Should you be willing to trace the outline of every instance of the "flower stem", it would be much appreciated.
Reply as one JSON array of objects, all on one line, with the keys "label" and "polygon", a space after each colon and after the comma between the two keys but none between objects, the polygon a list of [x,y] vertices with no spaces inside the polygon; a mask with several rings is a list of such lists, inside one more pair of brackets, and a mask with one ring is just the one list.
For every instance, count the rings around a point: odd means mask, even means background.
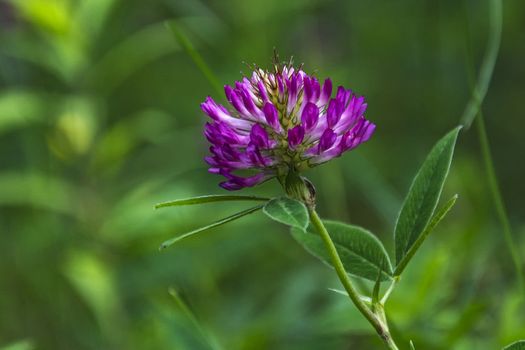
[{"label": "flower stem", "polygon": [[345,269],[334,244],[328,232],[312,205],[308,208],[312,225],[317,229],[324,243],[331,258],[334,268],[349,297],[357,308],[375,329],[378,334],[388,347],[389,349],[398,350],[398,348],[391,336],[384,316],[384,309],[379,308],[383,313],[382,315],[376,315],[361,299],[358,292],[353,285]]}]

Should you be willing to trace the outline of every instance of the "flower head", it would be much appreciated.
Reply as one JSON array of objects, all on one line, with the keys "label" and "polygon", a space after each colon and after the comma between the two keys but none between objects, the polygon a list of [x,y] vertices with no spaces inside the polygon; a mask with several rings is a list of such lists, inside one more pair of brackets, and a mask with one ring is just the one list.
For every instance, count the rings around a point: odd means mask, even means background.
[{"label": "flower head", "polygon": [[229,191],[253,186],[274,177],[278,178],[282,184],[289,172],[297,173],[330,160],[368,140],[374,131],[375,125],[363,117],[366,107],[365,99],[340,86],[332,98],[332,81],[328,79],[321,85],[316,77],[306,74],[301,67],[296,69],[290,64],[275,64],[273,72],[256,68],[250,78],[245,77],[233,86],[225,86],[226,97],[231,106],[230,110],[219,104],[209,97],[201,105],[202,110],[213,120],[205,125],[205,135],[211,144],[210,150],[211,156],[206,157],[210,172],[223,175],[227,180],[219,185]]}]

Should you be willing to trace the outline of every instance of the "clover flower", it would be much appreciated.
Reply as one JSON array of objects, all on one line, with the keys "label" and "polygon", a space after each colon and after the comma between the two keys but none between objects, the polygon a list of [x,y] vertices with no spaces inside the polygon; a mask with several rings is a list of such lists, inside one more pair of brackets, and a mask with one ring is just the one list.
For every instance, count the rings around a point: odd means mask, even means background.
[{"label": "clover flower", "polygon": [[289,173],[297,173],[328,161],[368,140],[374,132],[375,125],[364,118],[364,114],[367,106],[364,97],[355,95],[352,91],[340,86],[332,99],[332,81],[328,79],[321,85],[316,77],[306,74],[301,67],[295,69],[290,62],[286,64],[274,64],[273,71],[266,71],[256,67],[250,78],[245,77],[233,86],[225,86],[225,95],[232,108],[228,109],[209,97],[201,105],[201,109],[213,120],[206,124],[204,133],[211,144],[210,151],[212,155],[204,158],[210,166],[209,171],[223,176],[227,179],[219,185],[228,190],[237,190],[255,185],[277,176],[282,185]]}]

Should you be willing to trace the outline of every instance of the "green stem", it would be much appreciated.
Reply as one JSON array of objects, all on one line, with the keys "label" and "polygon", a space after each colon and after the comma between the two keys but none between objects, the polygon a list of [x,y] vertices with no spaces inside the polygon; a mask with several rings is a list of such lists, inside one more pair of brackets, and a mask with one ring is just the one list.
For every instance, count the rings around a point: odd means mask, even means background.
[{"label": "green stem", "polygon": [[361,299],[358,292],[353,285],[344,267],[334,244],[328,232],[314,208],[310,206],[309,208],[310,219],[312,224],[318,231],[324,243],[331,258],[334,268],[349,297],[357,308],[375,329],[378,334],[389,348],[393,350],[398,350],[398,348],[391,336],[386,323],[386,319],[381,319],[371,311]]},{"label": "green stem", "polygon": [[390,296],[400,278],[399,276],[395,276],[391,284],[385,293],[381,300],[381,304],[384,305]]},{"label": "green stem", "polygon": [[213,350],[222,350],[222,348],[216,339],[208,332],[205,329],[197,319],[195,315],[182,299],[174,288],[170,288],[168,292],[174,299],[177,305],[186,317],[190,320],[193,325],[203,338],[203,339],[209,346]]},{"label": "green stem", "polygon": [[518,287],[521,291],[524,291],[525,285],[523,276],[523,272],[521,264],[521,259],[517,249],[517,245],[513,238],[510,225],[497,179],[491,154],[489,142],[482,113],[480,110],[476,119],[477,129],[480,144],[485,168],[496,211],[498,217],[503,229],[504,238],[508,248],[514,264],[517,277]]},{"label": "green stem", "polygon": [[166,26],[172,32],[176,39],[180,44],[193,61],[198,68],[203,74],[208,81],[215,89],[219,95],[219,96],[223,94],[223,87],[220,83],[211,69],[207,64],[199,53],[195,48],[190,40],[186,34],[181,30],[179,26],[175,20],[165,21]]},{"label": "green stem", "polygon": [[[487,174],[491,195],[493,199],[497,216],[501,224],[506,244],[512,259],[517,277],[518,287],[525,294],[525,285],[523,272],[520,256],[516,248],[516,243],[512,235],[511,228],[506,210],[499,186],[491,154],[490,147],[481,109],[482,103],[486,95],[494,69],[498,54],[501,41],[503,18],[503,5],[501,0],[490,0],[490,29],[487,47],[480,71],[478,80],[473,89],[472,96],[460,121],[468,128],[475,117],[476,119],[477,131],[481,149],[484,164]],[[470,36],[467,34],[467,48],[470,49]],[[469,71],[469,76],[473,75],[470,68]],[[471,56],[470,50],[468,50],[469,56]]]},{"label": "green stem", "polygon": [[461,118],[461,123],[468,129],[472,123],[481,108],[482,103],[487,93],[491,81],[500,47],[503,22],[503,6],[501,0],[490,0],[490,6],[489,10],[490,20],[490,28],[486,51],[481,65],[477,82],[473,90],[472,95]]}]

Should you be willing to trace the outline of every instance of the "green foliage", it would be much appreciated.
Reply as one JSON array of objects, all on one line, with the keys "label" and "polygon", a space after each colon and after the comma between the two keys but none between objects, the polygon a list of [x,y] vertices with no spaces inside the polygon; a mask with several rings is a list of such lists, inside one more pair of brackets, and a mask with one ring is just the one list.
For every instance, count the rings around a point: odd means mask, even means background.
[{"label": "green foliage", "polygon": [[192,311],[184,301],[179,294],[175,288],[170,288],[169,291],[170,296],[173,298],[177,306],[182,312],[191,322],[192,324],[201,336],[204,342],[208,345],[210,349],[215,350],[221,350],[222,348],[215,338],[204,327],[199,321]]},{"label": "green foliage", "polygon": [[201,227],[168,240],[164,242],[160,245],[159,249],[164,249],[172,245],[177,242],[201,232],[220,226],[238,219],[259,210],[263,208],[261,204],[260,206],[256,206],[237,213],[217,221],[211,224]]},{"label": "green foliage", "polygon": [[[381,276],[381,281],[385,281],[391,279],[392,273],[392,267],[388,256],[385,249],[380,241],[371,233],[363,228],[334,221],[323,221],[334,243],[345,268],[348,273],[356,276],[375,281]],[[292,228],[292,236],[309,252],[331,266],[331,260],[326,250],[324,243],[316,232],[311,228],[304,230],[296,228]]]},{"label": "green foliage", "polygon": [[45,101],[45,97],[38,94],[27,91],[18,91],[13,89],[13,91],[8,91],[0,94],[0,136],[4,133],[16,128],[27,126],[42,121],[41,110],[46,107]]},{"label": "green foliage", "polygon": [[461,127],[457,127],[442,138],[433,148],[427,157],[414,179],[401,209],[396,225],[394,235],[395,241],[396,263],[399,264],[422,234],[427,226],[438,203],[443,187],[444,183],[449,171],[457,136]]},{"label": "green foliage", "polygon": [[271,200],[264,206],[263,211],[267,216],[276,221],[305,231],[309,221],[308,212],[304,204],[294,199],[286,197],[281,197],[279,198],[275,198]]},{"label": "green foliage", "polygon": [[[326,290],[339,285],[329,271],[297,247],[290,236],[273,232],[265,215],[248,215],[234,225],[218,226],[203,239],[194,239],[168,253],[158,254],[158,242],[263,202],[229,201],[152,211],[152,204],[172,198],[188,198],[205,193],[233,195],[217,188],[218,176],[207,173],[204,161],[208,145],[201,132],[206,118],[198,108],[207,95],[221,98],[165,23],[172,19],[223,86],[250,72],[243,61],[268,68],[274,46],[284,60],[291,55],[309,71],[367,97],[367,116],[378,128],[369,142],[344,156],[304,174],[316,185],[319,214],[372,229],[390,250],[389,235],[405,191],[399,189],[413,177],[415,158],[423,157],[437,134],[455,124],[469,95],[477,110],[482,79],[468,84],[466,61],[478,69],[487,43],[489,18],[497,15],[486,1],[392,2],[255,0],[251,1],[139,0],[17,0],[0,2],[0,328],[0,348],[51,349],[154,349],[209,350],[200,333],[167,292],[171,284],[208,334],[213,334],[225,349],[311,350],[316,349],[380,349],[380,343],[361,316],[348,303],[348,298]],[[476,143],[476,132],[465,133],[442,196],[460,195],[455,214],[440,222],[439,239],[421,245],[386,304],[395,339],[406,349],[411,338],[419,349],[495,350],[515,339],[525,339],[523,304],[503,241]],[[503,46],[482,108],[503,198],[512,224],[516,251],[525,251],[523,205],[525,164],[518,156],[525,153],[522,131],[523,66],[525,50],[520,40],[525,16],[525,1],[504,2]],[[242,193],[271,198],[282,193],[278,184],[271,181]],[[464,58],[466,32],[470,32],[471,59]],[[371,290],[374,282],[358,279],[360,290]]]},{"label": "green foliage", "polygon": [[508,345],[509,346],[504,347],[503,350],[525,350],[525,340],[520,340]]},{"label": "green foliage", "polygon": [[26,340],[22,340],[10,344],[5,346],[0,347],[0,350],[31,350],[35,349],[35,348],[31,341]]},{"label": "green foliage", "polygon": [[461,124],[468,128],[470,127],[475,117],[481,110],[482,101],[484,100],[492,78],[494,69],[498,55],[501,42],[501,36],[503,25],[503,5],[501,0],[490,0],[490,26],[489,37],[484,56],[477,80],[472,92],[472,96],[467,104],[461,119]]},{"label": "green foliage", "polygon": [[72,215],[78,215],[77,207],[73,201],[74,189],[71,184],[66,183],[63,178],[56,178],[48,176],[35,172],[29,173],[7,172],[0,172],[0,205],[19,205],[37,209],[44,209],[55,212],[62,213],[68,213]]},{"label": "green foliage", "polygon": [[223,87],[209,67],[195,48],[192,43],[184,32],[179,26],[175,20],[165,22],[166,26],[173,34],[176,39],[184,49],[206,78],[215,89],[220,96],[223,92]]},{"label": "green foliage", "polygon": [[231,201],[269,201],[269,198],[266,198],[254,196],[232,195],[204,195],[206,196],[201,196],[164,202],[156,204],[155,207],[156,209],[165,207],[178,206],[182,206],[199,204],[216,202]]},{"label": "green foliage", "polygon": [[454,205],[458,197],[459,196],[455,195],[447,201],[443,207],[438,210],[432,217],[425,229],[410,248],[406,254],[397,265],[394,272],[394,276],[399,276],[403,271],[421,245],[428,236],[432,231],[446,215],[451,209]]}]

